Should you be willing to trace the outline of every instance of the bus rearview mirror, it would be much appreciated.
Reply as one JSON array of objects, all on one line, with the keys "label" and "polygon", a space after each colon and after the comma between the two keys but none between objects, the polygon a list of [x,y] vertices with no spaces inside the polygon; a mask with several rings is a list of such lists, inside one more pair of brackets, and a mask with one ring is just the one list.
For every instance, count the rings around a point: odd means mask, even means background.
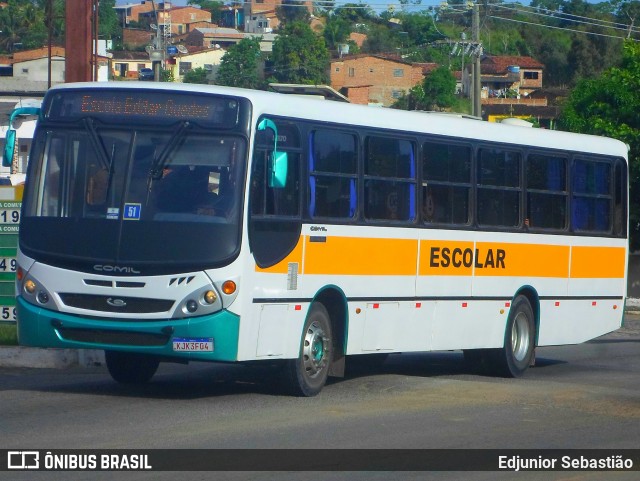
[{"label": "bus rearview mirror", "polygon": [[270,160],[269,173],[269,188],[284,188],[286,185],[288,166],[288,158],[286,152],[282,152],[274,151]]},{"label": "bus rearview mirror", "polygon": [[276,125],[271,119],[263,118],[257,127],[257,131],[269,129],[273,131],[274,135],[274,145],[271,157],[269,158],[268,173],[268,186],[271,188],[283,188],[286,186],[286,182],[288,169],[288,160],[287,153],[278,151],[277,146],[278,134]]},{"label": "bus rearview mirror", "polygon": [[8,129],[6,133],[2,164],[5,167],[11,167],[14,155],[16,139],[16,131],[13,129]]},{"label": "bus rearview mirror", "polygon": [[5,167],[9,167],[12,165],[16,144],[16,131],[13,127],[13,122],[17,116],[24,115],[40,115],[40,107],[19,107],[12,112],[9,119],[8,129],[6,133],[2,164]]}]

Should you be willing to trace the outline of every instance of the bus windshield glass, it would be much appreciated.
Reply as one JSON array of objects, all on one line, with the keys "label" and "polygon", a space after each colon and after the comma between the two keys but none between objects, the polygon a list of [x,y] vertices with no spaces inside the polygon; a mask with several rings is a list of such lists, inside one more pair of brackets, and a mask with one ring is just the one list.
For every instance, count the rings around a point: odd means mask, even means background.
[{"label": "bus windshield glass", "polygon": [[[162,128],[105,125],[91,117],[85,117],[72,127],[40,129],[30,167],[30,181],[25,195],[24,228],[35,235],[24,235],[22,250],[36,258],[45,251],[59,262],[74,263],[78,268],[84,263],[88,271],[95,263],[133,265],[135,271],[155,272],[187,269],[192,265],[217,266],[229,261],[239,250],[242,189],[246,159],[246,141],[243,136],[226,133],[211,133],[184,121]],[[86,236],[94,238],[94,242],[87,242]],[[47,236],[34,234],[47,231]]]}]

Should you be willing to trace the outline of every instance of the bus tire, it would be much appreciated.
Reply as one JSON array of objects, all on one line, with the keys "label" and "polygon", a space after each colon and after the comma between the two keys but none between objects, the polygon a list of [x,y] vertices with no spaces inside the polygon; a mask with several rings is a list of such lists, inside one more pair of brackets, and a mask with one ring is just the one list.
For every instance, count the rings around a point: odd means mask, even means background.
[{"label": "bus tire", "polygon": [[495,351],[496,357],[495,368],[496,366],[496,373],[505,377],[519,377],[523,375],[531,363],[534,352],[535,342],[535,331],[534,314],[528,299],[522,295],[518,295],[514,301],[510,310],[509,316],[505,332],[504,343],[504,347]]},{"label": "bus tire", "polygon": [[113,379],[119,383],[126,384],[142,384],[148,382],[153,376],[157,370],[159,365],[159,360],[150,356],[134,353],[107,350],[105,353],[105,359],[108,371]]},{"label": "bus tire", "polygon": [[287,360],[284,369],[284,379],[286,387],[293,395],[309,397],[317,395],[322,389],[326,382],[332,358],[332,332],[330,318],[326,308],[322,303],[314,302],[311,306],[307,315],[302,335],[300,353],[297,359]]}]

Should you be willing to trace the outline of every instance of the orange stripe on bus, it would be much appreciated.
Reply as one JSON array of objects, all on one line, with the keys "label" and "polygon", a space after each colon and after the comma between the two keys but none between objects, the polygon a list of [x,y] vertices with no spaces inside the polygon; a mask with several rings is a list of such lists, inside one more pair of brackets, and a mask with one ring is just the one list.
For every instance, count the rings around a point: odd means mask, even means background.
[{"label": "orange stripe on bus", "polygon": [[311,242],[310,237],[306,237],[304,274],[366,275],[403,275],[412,276],[416,274],[417,256],[417,240],[403,239],[335,237],[327,236],[323,242]]},{"label": "orange stripe on bus", "polygon": [[572,248],[570,278],[623,278],[624,274],[626,258],[626,250],[622,247],[597,247],[575,246]]},{"label": "orange stripe on bus", "polygon": [[[569,261],[570,247],[562,245],[494,243],[477,242],[476,247],[475,276],[503,276],[526,277],[568,278],[569,273]],[[497,259],[503,258],[502,264],[498,265]]]},{"label": "orange stripe on bus", "polygon": [[457,276],[496,277],[591,278],[624,278],[626,251],[621,247],[570,247],[566,245],[526,244],[435,240],[420,240],[420,258],[418,263],[418,241],[411,239],[302,236],[294,249],[283,261],[271,267],[263,269],[256,267],[256,272],[287,274],[289,263],[299,263],[299,274],[352,275],[395,275],[414,276],[417,264],[419,276]]}]

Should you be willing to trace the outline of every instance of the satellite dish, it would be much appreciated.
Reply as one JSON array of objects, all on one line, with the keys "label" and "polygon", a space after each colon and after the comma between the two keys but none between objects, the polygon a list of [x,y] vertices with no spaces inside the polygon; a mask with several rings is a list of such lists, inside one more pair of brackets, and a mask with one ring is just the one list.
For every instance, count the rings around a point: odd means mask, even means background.
[{"label": "satellite dish", "polygon": [[177,48],[180,53],[184,54],[188,54],[188,50],[187,49],[184,45],[180,44],[175,46],[177,47]]}]

